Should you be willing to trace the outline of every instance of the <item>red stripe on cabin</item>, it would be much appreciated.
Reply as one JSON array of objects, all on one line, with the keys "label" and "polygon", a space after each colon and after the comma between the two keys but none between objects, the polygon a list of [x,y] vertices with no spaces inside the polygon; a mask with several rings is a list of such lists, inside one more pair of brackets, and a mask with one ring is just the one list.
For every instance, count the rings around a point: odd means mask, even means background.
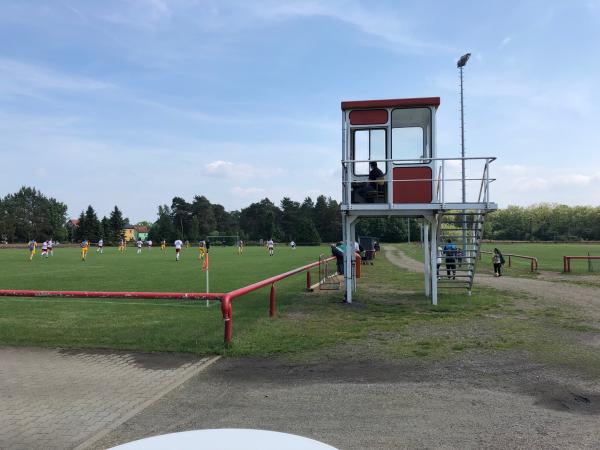
[{"label": "red stripe on cabin", "polygon": [[382,124],[386,124],[388,120],[388,114],[387,110],[381,109],[374,109],[370,110],[357,110],[351,111],[349,116],[351,125],[367,125]]}]

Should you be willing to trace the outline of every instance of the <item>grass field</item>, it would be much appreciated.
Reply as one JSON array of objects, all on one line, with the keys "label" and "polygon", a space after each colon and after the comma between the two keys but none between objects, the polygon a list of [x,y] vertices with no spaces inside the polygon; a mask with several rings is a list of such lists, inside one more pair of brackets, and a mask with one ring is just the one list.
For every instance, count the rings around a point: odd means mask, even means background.
[{"label": "grass field", "polygon": [[[590,370],[600,370],[600,357],[583,342],[600,333],[595,323],[575,309],[476,286],[471,298],[462,293],[441,293],[438,306],[432,306],[423,294],[423,275],[400,270],[379,254],[373,266],[365,266],[353,305],[340,304],[341,291],[304,293],[305,279],[300,275],[277,284],[278,314],[273,320],[268,317],[268,288],[234,301],[233,346],[227,350],[223,346],[223,323],[218,303],[206,309],[204,302],[113,299],[0,298],[0,345],[21,345],[78,348],[108,348],[153,351],[177,351],[234,355],[260,355],[285,354],[305,360],[325,354],[354,356],[366,355],[370,358],[456,358],[466,351],[491,352],[511,350],[531,352],[537,360],[558,362],[571,361]],[[87,262],[80,262],[77,249],[59,249],[53,259],[28,261],[24,250],[0,250],[0,286],[4,288],[191,291],[202,291],[204,281],[194,250],[185,250],[181,263],[175,263],[172,248],[166,256],[156,249],[149,253],[120,255],[110,248],[98,256],[93,249]],[[315,260],[326,248],[277,249],[275,257],[268,257],[264,249],[249,247],[241,258],[231,248],[211,248],[211,291],[226,291]]]}]

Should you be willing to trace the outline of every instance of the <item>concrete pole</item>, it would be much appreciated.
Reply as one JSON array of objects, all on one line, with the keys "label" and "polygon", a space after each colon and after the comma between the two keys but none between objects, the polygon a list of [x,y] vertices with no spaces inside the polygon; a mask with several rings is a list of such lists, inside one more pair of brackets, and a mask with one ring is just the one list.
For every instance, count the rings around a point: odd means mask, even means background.
[{"label": "concrete pole", "polygon": [[431,293],[431,278],[430,274],[431,268],[430,256],[429,227],[429,223],[424,221],[423,228],[423,237],[424,265],[425,296],[430,297]]},{"label": "concrete pole", "polygon": [[431,286],[431,297],[432,305],[437,305],[438,301],[437,300],[437,282],[438,278],[437,273],[437,215],[434,215],[431,226],[431,268],[430,274]]}]

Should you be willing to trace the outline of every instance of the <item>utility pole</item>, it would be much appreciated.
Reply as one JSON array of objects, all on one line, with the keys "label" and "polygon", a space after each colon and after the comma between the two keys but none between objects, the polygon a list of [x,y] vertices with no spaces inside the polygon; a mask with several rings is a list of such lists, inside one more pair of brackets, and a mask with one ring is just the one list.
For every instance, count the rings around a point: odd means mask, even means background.
[{"label": "utility pole", "polygon": [[[461,114],[461,164],[462,171],[461,175],[462,183],[462,204],[466,203],[466,186],[465,163],[464,119],[464,107],[463,84],[463,69],[472,54],[466,52],[457,62],[457,68],[459,68],[460,74],[460,100],[461,106],[460,110]],[[466,216],[463,215],[462,225],[463,247],[463,254],[466,256],[470,256],[470,250],[468,253],[466,247],[467,243],[466,228]]]}]

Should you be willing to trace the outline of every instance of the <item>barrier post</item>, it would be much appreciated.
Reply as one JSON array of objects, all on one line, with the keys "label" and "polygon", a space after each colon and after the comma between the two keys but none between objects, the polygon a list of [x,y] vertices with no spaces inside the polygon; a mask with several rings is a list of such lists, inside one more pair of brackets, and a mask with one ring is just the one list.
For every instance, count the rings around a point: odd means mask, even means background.
[{"label": "barrier post", "polygon": [[224,342],[227,347],[231,343],[232,335],[232,304],[230,296],[225,295],[221,301],[221,306],[224,323]]},{"label": "barrier post", "polygon": [[270,318],[275,316],[276,308],[276,295],[275,284],[274,282],[271,286],[270,297],[270,307],[269,314]]},{"label": "barrier post", "polygon": [[311,287],[311,275],[310,270],[307,270],[306,277],[306,290],[309,291],[310,291]]},{"label": "barrier post", "polygon": [[509,260],[508,258],[509,267],[512,267],[511,262],[511,255],[508,255]]}]

